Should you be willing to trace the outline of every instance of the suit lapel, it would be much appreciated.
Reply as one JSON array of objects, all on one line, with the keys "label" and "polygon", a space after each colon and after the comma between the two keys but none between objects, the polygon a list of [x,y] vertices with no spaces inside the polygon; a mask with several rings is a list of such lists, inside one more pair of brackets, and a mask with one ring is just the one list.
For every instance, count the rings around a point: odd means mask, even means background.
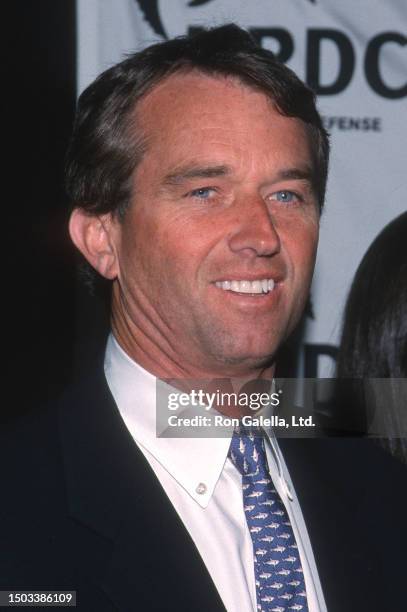
[{"label": "suit lapel", "polygon": [[72,520],[72,535],[78,552],[77,556],[78,572],[103,591],[111,602],[120,610],[134,609],[135,604],[141,609],[163,609],[167,601],[178,610],[225,610],[216,589],[193,542],[145,458],[131,437],[121,418],[100,368],[98,373],[64,399],[59,410],[60,432],[67,490],[69,513]]},{"label": "suit lapel", "polygon": [[[327,439],[289,439],[279,441],[300,503],[310,539],[328,611],[336,612],[385,609],[385,602],[380,603],[381,589],[375,587],[383,582],[372,535],[367,528],[370,513],[376,509],[369,508],[367,490],[365,490],[363,474],[359,474],[358,459],[366,453],[365,442],[361,440]],[[357,442],[361,445],[357,454]]]},{"label": "suit lapel", "polygon": [[[165,606],[179,610],[224,610],[218,594],[196,548],[150,467],[127,431],[108,389],[101,366],[98,373],[64,399],[59,408],[60,432],[67,490],[67,499],[71,523],[71,540],[78,572],[86,582],[101,590],[114,607],[121,611],[132,610],[135,602],[140,609],[161,609]],[[288,439],[279,441],[300,502],[311,542],[328,610],[334,612],[387,609],[385,602],[381,602],[383,580],[378,552],[380,548],[370,529],[370,518],[376,509],[369,506],[369,492],[365,486],[366,475],[375,466],[362,441]],[[355,452],[357,442],[364,446]]]}]

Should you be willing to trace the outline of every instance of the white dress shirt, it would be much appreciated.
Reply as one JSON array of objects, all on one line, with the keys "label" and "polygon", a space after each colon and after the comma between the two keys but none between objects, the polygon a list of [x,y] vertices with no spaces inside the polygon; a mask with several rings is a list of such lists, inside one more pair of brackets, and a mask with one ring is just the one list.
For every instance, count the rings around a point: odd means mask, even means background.
[{"label": "white dress shirt", "polygon": [[[124,422],[133,438],[149,463],[189,533],[197,548],[228,612],[257,612],[252,539],[248,529],[242,501],[242,477],[227,455],[231,437],[181,438],[156,437],[156,378],[132,360],[122,349],[111,334],[107,346],[105,360],[105,373],[108,384]],[[275,437],[270,434],[266,441],[267,458],[271,477],[288,513],[297,543],[304,573],[309,612],[327,612],[311,546],[299,503]]]}]

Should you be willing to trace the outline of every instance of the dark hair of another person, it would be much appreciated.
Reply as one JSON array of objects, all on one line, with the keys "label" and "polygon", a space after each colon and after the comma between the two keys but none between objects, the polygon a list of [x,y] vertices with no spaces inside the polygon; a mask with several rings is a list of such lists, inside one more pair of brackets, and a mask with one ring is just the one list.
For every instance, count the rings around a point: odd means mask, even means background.
[{"label": "dark hair of another person", "polygon": [[363,258],[354,278],[345,310],[343,331],[338,360],[338,392],[339,404],[337,414],[348,423],[362,424],[361,428],[396,457],[407,463],[407,211],[388,224],[373,242]]},{"label": "dark hair of another person", "polygon": [[314,170],[314,184],[321,209],[324,200],[329,154],[328,137],[316,108],[314,94],[291,70],[276,60],[271,52],[258,46],[246,32],[234,24],[230,24],[156,44],[134,54],[101,74],[80,96],[73,135],[67,157],[66,176],[67,191],[73,207],[80,207],[92,214],[114,213],[122,220],[131,197],[131,177],[145,150],[144,136],[134,112],[138,102],[159,83],[171,75],[195,71],[212,76],[231,76],[268,96],[282,115],[301,119],[306,125],[310,138]]},{"label": "dark hair of another person", "polygon": [[345,309],[343,329],[338,361],[338,378],[407,378],[407,211],[387,225],[370,246],[359,266],[353,281]]}]

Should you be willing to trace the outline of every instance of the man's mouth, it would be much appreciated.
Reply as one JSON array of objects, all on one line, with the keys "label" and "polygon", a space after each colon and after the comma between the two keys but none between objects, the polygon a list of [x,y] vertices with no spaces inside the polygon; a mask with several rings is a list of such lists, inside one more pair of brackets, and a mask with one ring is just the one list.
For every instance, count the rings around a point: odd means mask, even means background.
[{"label": "man's mouth", "polygon": [[275,281],[270,278],[261,279],[252,281],[248,280],[227,280],[215,282],[215,286],[226,291],[229,291],[237,293],[250,294],[266,294],[272,292],[275,286]]}]

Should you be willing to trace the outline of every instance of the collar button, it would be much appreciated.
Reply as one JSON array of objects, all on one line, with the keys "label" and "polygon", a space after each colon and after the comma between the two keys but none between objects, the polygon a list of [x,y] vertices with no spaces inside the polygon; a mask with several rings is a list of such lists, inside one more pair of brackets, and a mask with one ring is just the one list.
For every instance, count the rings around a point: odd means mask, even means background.
[{"label": "collar button", "polygon": [[205,494],[207,490],[207,486],[204,483],[200,482],[196,488],[196,494],[197,492],[200,496],[201,495]]}]

